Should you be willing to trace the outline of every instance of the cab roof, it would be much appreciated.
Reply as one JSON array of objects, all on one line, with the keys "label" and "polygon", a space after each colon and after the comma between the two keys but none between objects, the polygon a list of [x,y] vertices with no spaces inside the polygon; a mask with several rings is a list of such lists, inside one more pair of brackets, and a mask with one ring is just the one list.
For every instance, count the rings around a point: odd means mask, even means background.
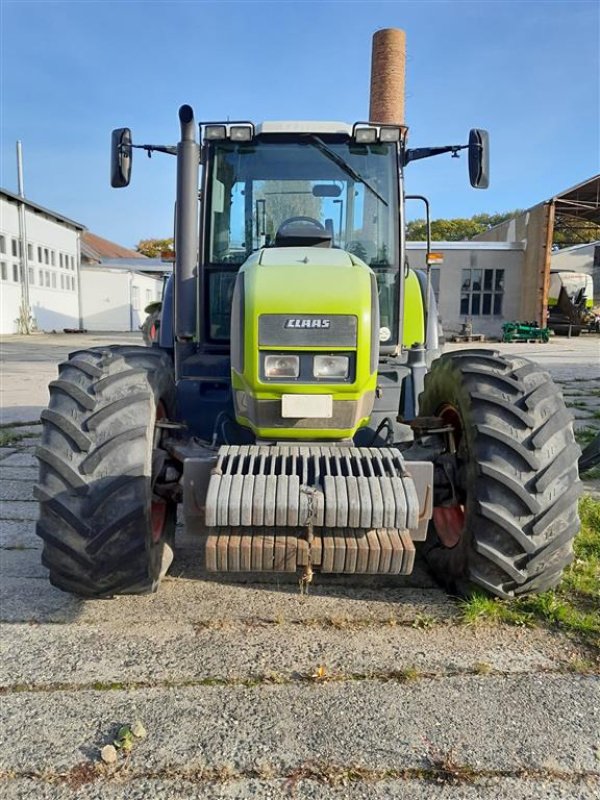
[{"label": "cab roof", "polygon": [[334,121],[266,121],[256,125],[255,132],[258,135],[263,134],[292,133],[339,134],[351,136],[352,134],[353,126],[347,123]]}]

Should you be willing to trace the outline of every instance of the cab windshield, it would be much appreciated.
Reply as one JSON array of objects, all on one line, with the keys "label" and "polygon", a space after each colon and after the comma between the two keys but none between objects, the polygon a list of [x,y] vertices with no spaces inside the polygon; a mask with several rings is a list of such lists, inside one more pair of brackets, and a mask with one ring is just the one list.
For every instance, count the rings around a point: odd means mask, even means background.
[{"label": "cab windshield", "polygon": [[229,339],[231,298],[237,269],[254,252],[262,248],[299,245],[303,244],[344,249],[365,261],[376,273],[379,292],[381,326],[390,334],[381,344],[392,345],[396,343],[399,281],[399,193],[397,151],[395,144],[357,144],[344,136],[297,134],[292,137],[264,135],[248,143],[219,142],[212,145],[207,190],[208,195],[204,223],[206,298],[205,334],[210,341],[223,341]]}]

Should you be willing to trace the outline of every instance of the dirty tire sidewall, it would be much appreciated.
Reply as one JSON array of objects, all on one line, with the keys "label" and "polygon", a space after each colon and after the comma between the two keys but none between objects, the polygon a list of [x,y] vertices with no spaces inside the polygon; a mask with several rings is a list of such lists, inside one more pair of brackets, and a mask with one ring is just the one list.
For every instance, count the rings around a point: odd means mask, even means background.
[{"label": "dirty tire sidewall", "polygon": [[527,359],[482,349],[458,351],[444,355],[434,363],[426,378],[419,405],[422,415],[436,415],[444,405],[451,405],[458,411],[462,426],[462,437],[459,447],[459,483],[464,492],[465,524],[461,541],[453,548],[445,547],[439,539],[432,523],[422,551],[433,573],[451,591],[465,595],[472,584],[492,594],[505,598],[552,588],[558,583],[564,569],[573,558],[573,540],[579,528],[577,501],[580,489],[577,464],[580,451],[573,434],[572,419],[559,390],[545,371]]},{"label": "dirty tire sidewall", "polygon": [[172,556],[171,550],[176,520],[176,505],[168,503],[164,533],[158,542],[152,541],[151,520],[152,489],[151,484],[152,455],[157,404],[161,402],[169,416],[174,413],[175,395],[172,361],[159,349],[131,346],[111,346],[74,352],[59,367],[59,378],[50,384],[50,401],[48,409],[42,413],[43,430],[42,443],[37,453],[40,464],[40,480],[35,492],[41,506],[36,532],[44,541],[42,561],[49,570],[51,582],[60,589],[86,597],[108,597],[117,594],[154,592]]}]

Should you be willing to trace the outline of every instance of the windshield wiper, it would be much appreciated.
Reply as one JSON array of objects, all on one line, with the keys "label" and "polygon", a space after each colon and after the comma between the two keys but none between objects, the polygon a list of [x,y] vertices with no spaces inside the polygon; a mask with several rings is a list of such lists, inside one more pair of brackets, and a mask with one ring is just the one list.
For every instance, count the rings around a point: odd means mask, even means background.
[{"label": "windshield wiper", "polygon": [[331,160],[356,182],[362,183],[376,198],[386,206],[388,206],[388,202],[378,193],[376,189],[336,152],[326,145],[319,137],[314,134],[306,134],[306,138],[310,140],[310,143],[314,146]]}]

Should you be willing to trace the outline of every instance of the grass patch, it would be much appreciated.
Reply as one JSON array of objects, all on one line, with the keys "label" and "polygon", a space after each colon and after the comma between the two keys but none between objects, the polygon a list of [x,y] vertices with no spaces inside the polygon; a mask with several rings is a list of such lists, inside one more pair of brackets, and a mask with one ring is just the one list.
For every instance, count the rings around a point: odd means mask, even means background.
[{"label": "grass patch", "polygon": [[591,428],[581,428],[575,431],[575,438],[578,444],[583,448],[588,444],[598,435],[599,431]]},{"label": "grass patch", "polygon": [[24,437],[20,434],[12,429],[8,428],[9,429],[0,429],[0,447],[6,447],[17,443]]},{"label": "grass patch", "polygon": [[476,594],[461,603],[462,621],[466,624],[505,624],[529,626],[540,622],[553,627],[558,627],[576,635],[595,648],[600,648],[600,502],[587,495],[580,500],[579,509],[581,520],[581,530],[574,542],[575,559],[566,569],[559,587],[541,594],[507,601]]},{"label": "grass patch", "polygon": [[584,480],[600,480],[600,466],[595,466],[582,473],[580,473],[580,477]]},{"label": "grass patch", "polygon": [[23,433],[10,427],[0,428],[0,447],[5,447],[18,444],[22,440],[28,438],[33,438],[39,436],[39,433],[27,432]]}]

